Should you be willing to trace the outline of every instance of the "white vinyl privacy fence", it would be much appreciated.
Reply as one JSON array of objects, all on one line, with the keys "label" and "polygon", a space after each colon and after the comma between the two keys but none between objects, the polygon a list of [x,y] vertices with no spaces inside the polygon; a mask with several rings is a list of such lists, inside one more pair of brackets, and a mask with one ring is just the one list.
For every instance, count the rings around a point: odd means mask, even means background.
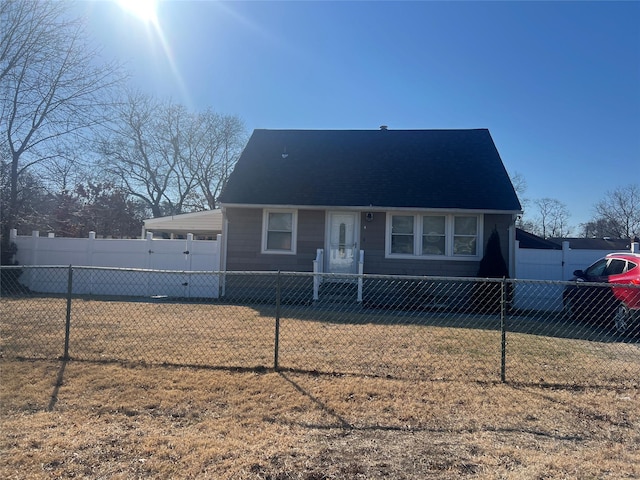
[{"label": "white vinyl privacy fence", "polygon": [[[570,242],[564,241],[561,250],[520,248],[517,241],[515,252],[516,256],[515,263],[516,267],[515,278],[526,280],[568,281],[572,279],[574,270],[583,269],[612,251],[583,249],[571,249]],[[562,287],[557,284],[552,283],[545,285],[541,285],[535,290],[524,290],[521,285],[516,285],[516,307],[522,309],[529,309],[541,303],[547,305],[548,310],[557,311],[562,310]],[[640,251],[639,244],[635,243],[630,246],[632,251]]]},{"label": "white vinyl privacy fence", "polygon": [[562,243],[562,250],[540,249],[531,249],[516,247],[516,271],[515,278],[526,279],[567,281],[571,279],[575,270],[585,268],[600,258],[614,251],[595,249],[572,249],[569,241]]},{"label": "white vinyl privacy fence", "polygon": [[[145,296],[205,297],[217,296],[219,278],[211,272],[219,272],[221,263],[221,234],[215,241],[205,240],[195,240],[191,234],[181,240],[154,239],[150,232],[145,239],[98,239],[93,232],[86,238],[57,238],[53,236],[41,237],[37,231],[30,236],[18,236],[14,229],[10,238],[18,246],[17,259],[20,265],[46,265],[126,268],[128,273],[119,272],[117,276],[97,275],[102,279],[109,278],[108,282],[97,282],[95,273],[79,272],[76,278],[86,293],[116,295],[125,295],[134,289],[139,294],[143,286]],[[564,242],[561,250],[520,248],[516,241],[515,256],[515,278],[525,280],[565,281],[571,279],[574,270],[583,269],[610,251],[571,249],[569,242]],[[557,283],[550,282],[535,289],[526,289],[517,283],[514,298],[516,308],[527,310],[543,303],[549,311],[562,311],[562,287]],[[61,283],[47,286],[49,293],[62,293],[66,291],[66,273],[61,272]],[[26,276],[22,281],[37,282],[26,286],[40,292],[45,285],[37,284],[38,279]],[[163,282],[155,281],[153,271],[171,271],[169,276],[163,275]]]},{"label": "white vinyl privacy fence", "polygon": [[[154,239],[150,233],[143,239],[97,239],[93,231],[88,238],[57,238],[53,236],[41,237],[37,231],[30,236],[17,236],[13,231],[11,240],[17,244],[17,260],[20,265],[40,265],[75,266],[77,271],[74,277],[74,291],[86,294],[137,296],[162,296],[188,298],[217,298],[219,289],[219,275],[212,273],[220,271],[220,235],[216,241],[204,240],[194,240],[191,234],[181,240]],[[44,277],[36,270],[26,270],[21,278],[21,283],[31,290],[44,293],[67,293],[67,269],[58,269],[56,275]],[[91,269],[77,269],[81,267],[99,267]]]}]

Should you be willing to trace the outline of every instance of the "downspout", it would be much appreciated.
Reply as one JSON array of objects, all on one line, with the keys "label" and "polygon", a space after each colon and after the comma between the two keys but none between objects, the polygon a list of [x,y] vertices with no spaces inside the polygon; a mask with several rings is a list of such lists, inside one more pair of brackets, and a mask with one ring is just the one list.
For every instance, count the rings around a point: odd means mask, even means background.
[{"label": "downspout", "polygon": [[[220,268],[219,266],[221,272],[226,272],[227,262],[228,229],[228,221],[225,207],[221,207],[223,217],[222,228],[221,242],[220,249]],[[219,276],[219,297],[225,297],[226,293],[226,276],[224,273]]]},{"label": "downspout", "polygon": [[227,263],[227,256],[228,234],[228,219],[226,213],[226,207],[223,206],[221,209],[223,214],[222,231],[222,237],[220,269],[222,271],[226,271]]},{"label": "downspout", "polygon": [[516,247],[516,228],[515,226],[517,218],[517,214],[513,214],[510,226],[508,227],[509,247],[509,277],[514,279],[516,272]]}]

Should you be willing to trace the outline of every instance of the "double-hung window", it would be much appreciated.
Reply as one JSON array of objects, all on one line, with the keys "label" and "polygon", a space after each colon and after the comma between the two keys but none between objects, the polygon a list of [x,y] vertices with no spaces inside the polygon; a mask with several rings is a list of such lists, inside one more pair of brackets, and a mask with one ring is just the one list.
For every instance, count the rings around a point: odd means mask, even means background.
[{"label": "double-hung window", "polygon": [[393,215],[391,223],[391,251],[398,254],[414,254],[414,217],[405,215]]},{"label": "double-hung window", "polygon": [[389,213],[387,219],[387,246],[386,251],[388,257],[421,258],[478,258],[480,255],[481,215],[431,214],[393,214]]},{"label": "double-hung window", "polygon": [[478,216],[454,216],[453,219],[454,224],[453,243],[453,255],[458,256],[476,256],[478,253],[477,247],[478,229]]},{"label": "double-hung window", "polygon": [[433,216],[429,215],[425,215],[421,217],[422,225],[422,244],[421,255],[446,255],[446,216],[442,215]]},{"label": "double-hung window", "polygon": [[262,252],[265,253],[288,254],[296,254],[296,248],[297,212],[294,210],[264,210],[263,219]]}]

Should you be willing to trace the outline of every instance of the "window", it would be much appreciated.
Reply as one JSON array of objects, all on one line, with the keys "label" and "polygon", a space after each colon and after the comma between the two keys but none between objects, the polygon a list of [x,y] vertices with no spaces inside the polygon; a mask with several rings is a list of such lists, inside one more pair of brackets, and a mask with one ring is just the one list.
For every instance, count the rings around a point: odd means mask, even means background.
[{"label": "window", "polygon": [[296,240],[297,212],[290,210],[265,210],[263,216],[263,229],[262,252],[267,253],[295,254],[296,250]]},{"label": "window", "polygon": [[344,223],[340,223],[339,228],[339,254],[342,259],[346,256],[346,224]]},{"label": "window", "polygon": [[468,255],[473,256],[477,255],[477,232],[478,226],[477,217],[473,216],[456,216],[454,219],[454,228],[453,251],[453,255]]},{"label": "window", "polygon": [[388,214],[387,219],[387,256],[435,258],[471,258],[476,259],[481,255],[479,239],[481,235],[481,216],[477,215],[411,214]]},{"label": "window", "polygon": [[615,259],[611,259],[603,275],[617,275],[621,274],[625,272],[626,264],[626,260]]},{"label": "window", "polygon": [[446,255],[446,216],[423,216],[422,219],[423,226],[422,231],[422,255]]},{"label": "window", "polygon": [[413,255],[414,251],[414,216],[405,216],[395,215],[392,217],[391,238],[391,254],[408,254]]},{"label": "window", "polygon": [[599,260],[588,268],[585,272],[586,275],[596,277],[605,275],[605,271],[607,264],[608,260],[605,258]]}]

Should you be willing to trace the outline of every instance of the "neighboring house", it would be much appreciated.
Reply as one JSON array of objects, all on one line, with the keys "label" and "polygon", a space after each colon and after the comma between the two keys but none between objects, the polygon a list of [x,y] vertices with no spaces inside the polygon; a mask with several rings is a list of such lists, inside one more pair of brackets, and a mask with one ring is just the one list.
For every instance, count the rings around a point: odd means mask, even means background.
[{"label": "neighboring house", "polygon": [[228,271],[315,271],[320,272],[452,276],[475,277],[488,238],[494,228],[499,232],[503,256],[513,271],[515,221],[521,206],[489,131],[485,129],[463,130],[388,130],[254,130],[220,197],[224,217],[222,268]]},{"label": "neighboring house", "polygon": [[546,239],[518,228],[516,230],[516,239],[519,243],[519,247],[526,249],[549,250],[563,250],[563,244],[567,244],[569,249],[576,250],[585,250],[600,251],[607,253],[625,251],[630,251],[633,242],[638,239],[622,239],[606,237],[602,238],[561,237],[551,237]]},{"label": "neighboring house", "polygon": [[192,233],[195,238],[205,240],[210,239],[215,240],[217,235],[222,233],[222,212],[220,209],[212,210],[154,218],[144,220],[144,224],[142,232],[142,238],[145,238],[147,232],[152,232],[155,236],[173,238],[186,238],[187,234]]},{"label": "neighboring house", "polygon": [[554,241],[540,237],[519,228],[516,228],[516,239],[519,243],[519,248],[542,250],[562,250],[562,242],[558,243]]},{"label": "neighboring house", "polygon": [[607,237],[603,238],[578,238],[558,237],[556,238],[549,238],[550,241],[560,245],[564,242],[569,242],[571,249],[580,250],[602,250],[608,252],[606,253],[617,251],[629,251],[631,247],[632,239],[616,239]]}]

